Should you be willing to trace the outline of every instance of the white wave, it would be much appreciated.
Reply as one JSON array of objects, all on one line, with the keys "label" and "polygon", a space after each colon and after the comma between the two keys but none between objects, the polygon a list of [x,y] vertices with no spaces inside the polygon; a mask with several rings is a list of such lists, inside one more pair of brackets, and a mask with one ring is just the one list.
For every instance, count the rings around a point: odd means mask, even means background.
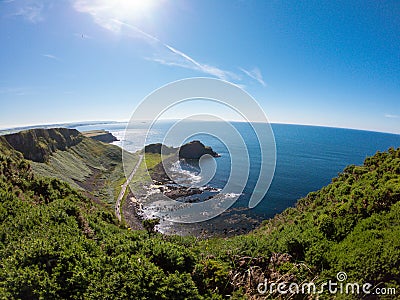
[{"label": "white wave", "polygon": [[230,199],[238,197],[243,194],[239,193],[225,193],[223,194],[222,194],[225,198]]},{"label": "white wave", "polygon": [[175,182],[180,183],[185,183],[188,181],[192,183],[196,183],[201,181],[202,178],[195,171],[183,170],[179,161],[177,161],[171,165],[170,170],[173,173],[179,174],[180,177],[176,176],[179,178],[174,178]]},{"label": "white wave", "polygon": [[152,188],[148,190],[147,191],[145,197],[146,199],[151,196],[157,194],[161,193],[161,191],[157,188]]}]

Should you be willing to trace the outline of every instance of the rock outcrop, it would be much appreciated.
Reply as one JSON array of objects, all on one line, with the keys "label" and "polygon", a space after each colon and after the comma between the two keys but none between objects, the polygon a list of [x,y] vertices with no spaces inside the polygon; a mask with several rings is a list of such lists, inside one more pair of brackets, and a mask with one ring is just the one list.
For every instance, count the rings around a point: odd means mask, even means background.
[{"label": "rock outcrop", "polygon": [[211,147],[206,146],[199,141],[198,140],[194,140],[180,147],[179,154],[179,158],[190,159],[198,159],[202,156],[206,154],[210,155],[213,157],[219,157],[220,155],[214,151],[213,151]]},{"label": "rock outcrop", "polygon": [[35,129],[27,130],[3,136],[12,147],[23,154],[24,158],[30,160],[37,162],[46,162],[49,158],[51,154],[57,150],[65,150],[70,147],[76,145],[82,141],[83,137],[78,130],[74,129],[60,128],[53,128],[49,129]]},{"label": "rock outcrop", "polygon": [[161,143],[151,144],[145,146],[144,151],[146,153],[152,153],[161,154],[161,152],[167,155],[179,151],[179,159],[200,159],[201,156],[208,154],[214,157],[219,157],[220,155],[214,151],[211,147],[206,146],[198,140],[195,140],[185,144],[179,148],[169,147]]}]

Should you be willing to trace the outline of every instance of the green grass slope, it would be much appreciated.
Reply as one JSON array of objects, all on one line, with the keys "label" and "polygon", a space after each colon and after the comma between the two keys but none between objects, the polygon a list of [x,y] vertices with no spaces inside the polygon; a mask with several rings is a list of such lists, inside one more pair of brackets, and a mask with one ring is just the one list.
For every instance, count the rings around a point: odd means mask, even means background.
[{"label": "green grass slope", "polygon": [[[86,137],[75,130],[60,128],[52,129],[37,129],[29,130],[13,134],[5,137],[10,144],[11,140],[13,147],[23,152],[23,155],[28,158],[37,157],[33,153],[35,149],[46,149],[46,155],[42,156],[38,159],[31,161],[33,172],[41,176],[57,178],[68,183],[73,187],[87,191],[91,197],[109,204],[114,204],[121,186],[125,179],[122,163],[122,156],[121,149],[117,146],[105,143]],[[126,157],[130,157],[133,166],[137,159],[137,155],[132,154],[125,152]]]},{"label": "green grass slope", "polygon": [[[225,239],[218,238],[203,240],[193,237],[166,236],[131,230],[118,226],[113,214],[66,183],[54,178],[44,178],[34,173],[29,162],[6,145],[0,144],[0,299],[228,299],[275,299],[302,299],[312,297],[305,294],[260,294],[257,290],[258,284],[266,279],[271,283],[294,283],[313,282],[320,284],[330,279],[334,280],[337,272],[347,272],[349,282],[369,282],[375,287],[400,289],[399,265],[400,249],[399,239],[400,233],[400,149],[379,153],[365,161],[364,166],[350,166],[326,187],[301,199],[295,208],[291,208],[264,223],[258,230],[249,234]],[[366,295],[325,294],[311,296],[322,299],[359,299]],[[395,299],[397,295],[386,295],[377,298]]]}]

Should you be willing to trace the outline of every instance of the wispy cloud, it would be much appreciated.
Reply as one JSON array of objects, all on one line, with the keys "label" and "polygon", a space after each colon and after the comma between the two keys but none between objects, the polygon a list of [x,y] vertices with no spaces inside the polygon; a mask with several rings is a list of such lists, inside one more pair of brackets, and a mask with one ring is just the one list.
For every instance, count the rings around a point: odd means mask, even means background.
[{"label": "wispy cloud", "polygon": [[[240,75],[222,68],[202,62],[181,50],[169,44],[131,24],[135,16],[135,12],[131,9],[124,9],[123,5],[125,1],[112,1],[98,0],[94,1],[84,0],[74,0],[73,7],[79,12],[89,14],[93,19],[95,23],[104,28],[115,33],[122,33],[130,36],[134,38],[139,38],[144,39],[147,43],[153,47],[154,54],[144,59],[164,65],[189,69],[213,76],[223,80],[232,81],[240,81],[243,79]],[[261,73],[257,67],[251,71],[241,69],[247,76],[265,86]]]},{"label": "wispy cloud", "polygon": [[400,115],[388,114],[383,115],[387,118],[397,118],[395,119],[400,118]]},{"label": "wispy cloud", "polygon": [[247,70],[243,68],[239,68],[240,70],[248,76],[260,83],[261,85],[265,87],[266,85],[266,84],[263,79],[263,77],[260,70],[256,67],[251,70]]},{"label": "wispy cloud", "polygon": [[16,16],[21,17],[30,22],[35,24],[36,23],[43,21],[43,10],[44,6],[43,2],[35,1],[25,1],[17,2],[19,3],[12,1],[17,5],[16,12],[12,15]]},{"label": "wispy cloud", "polygon": [[182,52],[167,44],[163,43],[164,48],[165,47],[174,54],[183,59],[187,64],[185,65],[187,68],[196,70],[216,77],[224,80],[235,79],[239,79],[239,76],[229,71],[226,71],[217,67],[206,64],[201,63],[197,61],[185,53]]},{"label": "wispy cloud", "polygon": [[[135,11],[132,7],[132,3],[140,1],[136,0],[115,1],[103,0],[73,0],[73,6],[76,11],[89,14],[93,19],[95,23],[108,30],[118,33],[123,25],[122,23],[115,22],[114,19],[115,18],[122,21],[128,21],[132,19],[135,15]],[[139,4],[136,9],[140,7]]]},{"label": "wispy cloud", "polygon": [[[196,60],[192,57],[185,53],[162,41],[156,37],[142,30],[137,27],[126,22],[121,21],[116,19],[112,19],[113,22],[119,25],[118,28],[121,29],[120,26],[124,26],[134,31],[135,32],[135,36],[139,35],[143,38],[150,42],[155,47],[160,47],[164,49],[164,51],[159,51],[157,56],[150,58],[145,58],[147,59],[164,65],[180,67],[194,70],[202,72],[206,74],[211,75],[224,80],[238,80],[240,77],[236,74],[232,72],[224,70],[220,68],[210,65],[202,63]],[[116,28],[116,26],[108,26],[108,25],[104,28]],[[166,49],[167,53],[164,53]]]},{"label": "wispy cloud", "polygon": [[4,95],[7,96],[22,96],[35,94],[32,88],[24,87],[0,87],[0,96]]},{"label": "wispy cloud", "polygon": [[50,54],[42,54],[42,56],[50,59],[60,61],[60,59],[54,55]]}]

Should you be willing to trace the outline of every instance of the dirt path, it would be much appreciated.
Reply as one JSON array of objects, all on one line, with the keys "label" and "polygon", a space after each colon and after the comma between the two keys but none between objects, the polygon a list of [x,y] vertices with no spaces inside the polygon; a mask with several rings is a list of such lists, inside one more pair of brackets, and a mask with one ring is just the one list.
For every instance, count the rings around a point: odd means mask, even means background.
[{"label": "dirt path", "polygon": [[125,194],[127,188],[133,177],[140,165],[143,159],[143,155],[139,155],[139,159],[136,165],[132,171],[129,177],[126,181],[121,187],[121,190],[116,202],[115,209],[115,213],[119,221],[121,222],[121,201],[123,197]]}]

